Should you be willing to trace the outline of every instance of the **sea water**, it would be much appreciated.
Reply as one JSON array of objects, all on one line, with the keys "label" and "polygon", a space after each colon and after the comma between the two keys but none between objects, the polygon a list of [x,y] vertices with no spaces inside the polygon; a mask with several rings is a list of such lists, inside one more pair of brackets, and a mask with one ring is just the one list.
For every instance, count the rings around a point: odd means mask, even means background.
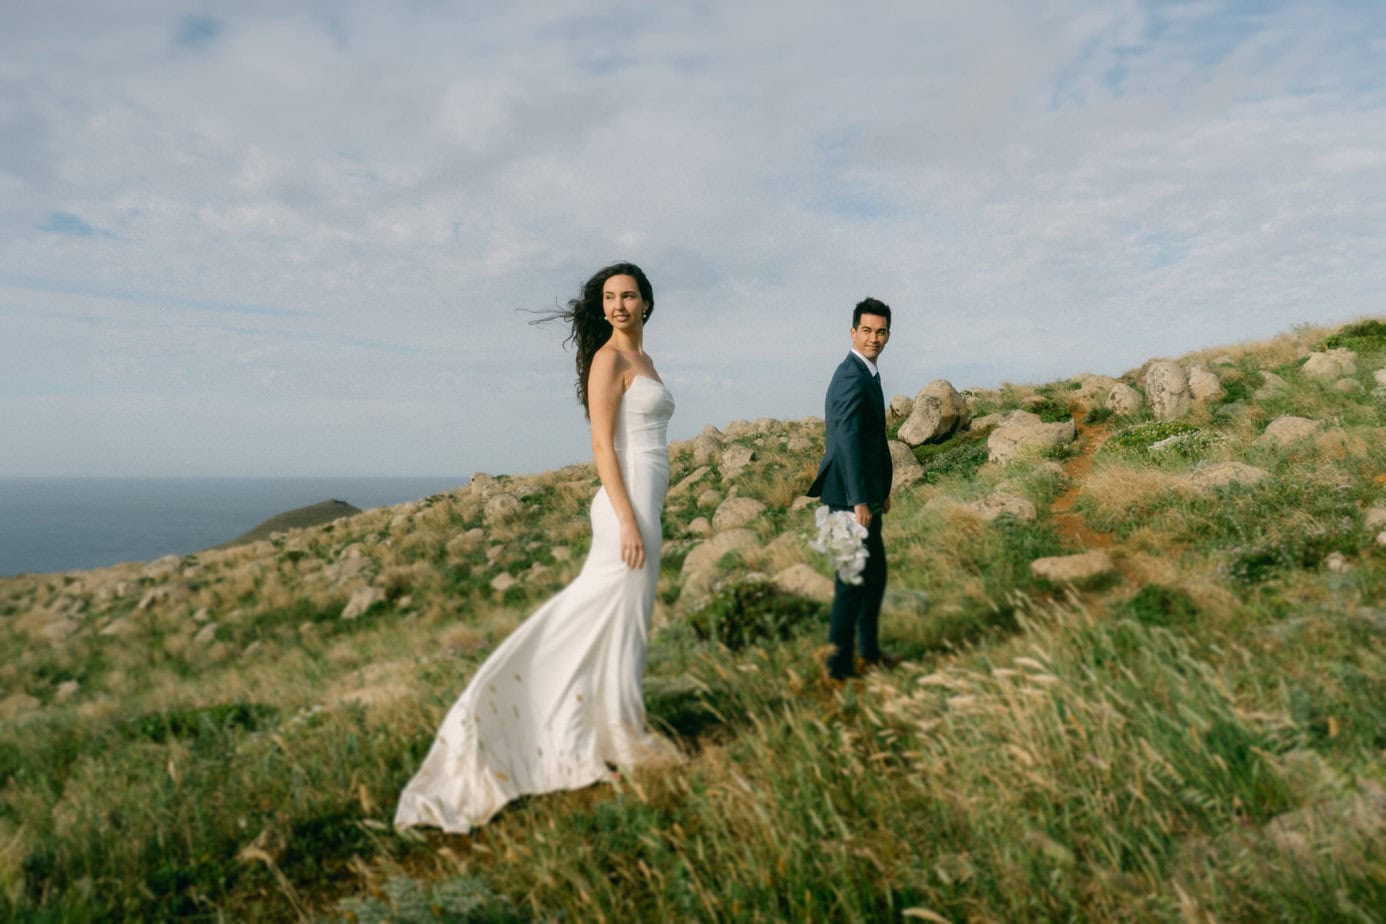
[{"label": "sea water", "polygon": [[328,500],[339,499],[363,510],[403,503],[463,486],[466,476],[394,478],[0,478],[0,575],[92,569],[121,562],[151,560],[169,554],[190,554],[236,538],[277,514]]}]

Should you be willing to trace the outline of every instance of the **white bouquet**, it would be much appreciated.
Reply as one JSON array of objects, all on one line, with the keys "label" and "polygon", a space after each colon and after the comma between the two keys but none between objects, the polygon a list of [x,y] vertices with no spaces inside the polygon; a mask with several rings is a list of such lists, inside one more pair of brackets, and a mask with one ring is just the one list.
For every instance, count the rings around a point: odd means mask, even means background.
[{"label": "white bouquet", "polygon": [[868,556],[865,540],[868,533],[867,529],[858,523],[853,510],[830,511],[829,506],[823,505],[817,508],[815,516],[819,536],[809,544],[815,551],[826,554],[833,565],[839,578],[846,583],[857,585],[862,583],[862,576]]}]

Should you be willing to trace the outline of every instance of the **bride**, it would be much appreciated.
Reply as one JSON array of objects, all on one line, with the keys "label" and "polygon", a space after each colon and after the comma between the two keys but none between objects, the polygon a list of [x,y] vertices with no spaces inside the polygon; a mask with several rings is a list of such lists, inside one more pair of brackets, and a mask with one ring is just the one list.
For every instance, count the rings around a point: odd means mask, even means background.
[{"label": "bride", "polygon": [[661,517],[669,476],[666,428],[675,403],[643,348],[643,327],[655,307],[651,284],[638,266],[619,262],[596,273],[558,317],[570,323],[577,350],[577,393],[590,421],[595,465],[601,484],[589,511],[593,533],[590,553],[575,580],[532,614],[481,666],[445,718],[424,764],[401,793],[394,826],[430,825],[461,834],[486,821],[519,795],[579,788],[611,777],[611,765],[626,767],[671,757],[671,745],[646,731],[642,688],[646,643],[659,568],[662,539]]}]

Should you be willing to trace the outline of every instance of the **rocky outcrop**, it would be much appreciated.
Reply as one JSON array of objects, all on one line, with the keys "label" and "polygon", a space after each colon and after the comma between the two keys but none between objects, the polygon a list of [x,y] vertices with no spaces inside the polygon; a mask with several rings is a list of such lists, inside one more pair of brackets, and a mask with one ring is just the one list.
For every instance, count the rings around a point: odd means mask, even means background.
[{"label": "rocky outcrop", "polygon": [[1179,364],[1165,360],[1159,360],[1150,364],[1145,376],[1144,386],[1147,400],[1156,419],[1162,421],[1178,420],[1190,411],[1192,400],[1187,376]]},{"label": "rocky outcrop", "polygon": [[1270,423],[1259,437],[1253,442],[1257,445],[1278,449],[1283,449],[1312,435],[1320,428],[1320,422],[1301,417],[1286,415],[1278,418]]},{"label": "rocky outcrop", "polygon": [[1356,375],[1358,354],[1348,349],[1331,349],[1323,352],[1311,352],[1301,367],[1302,373],[1307,377],[1320,382],[1331,382],[1345,376]]},{"label": "rocky outcrop", "polygon": [[1248,484],[1254,484],[1271,475],[1268,471],[1240,462],[1229,461],[1202,465],[1177,479],[1176,483],[1180,486],[1195,491],[1205,491],[1237,482]]},{"label": "rocky outcrop", "polygon": [[941,441],[966,426],[970,418],[970,411],[965,401],[948,381],[939,379],[931,382],[920,391],[913,402],[910,414],[898,431],[899,439],[912,447],[929,442]]},{"label": "rocky outcrop", "polygon": [[1109,554],[1102,550],[1093,550],[1079,554],[1039,558],[1031,562],[1031,571],[1037,577],[1055,584],[1066,584],[1083,585],[1095,582],[1111,574],[1114,570],[1114,564]]},{"label": "rocky outcrop", "polygon": [[1073,442],[1076,438],[1076,426],[1072,420],[1052,423],[1044,423],[1039,416],[1025,411],[1012,411],[988,434],[987,445],[989,461],[1006,463],[1026,455],[1034,455]]},{"label": "rocky outcrop", "polygon": [[1217,400],[1225,395],[1225,391],[1217,375],[1201,365],[1194,365],[1189,368],[1187,376],[1190,395],[1195,402],[1208,403]]},{"label": "rocky outcrop", "polygon": [[924,477],[924,469],[909,446],[899,440],[893,440],[888,443],[893,466],[893,487],[897,489],[913,485]]},{"label": "rocky outcrop", "polygon": [[766,504],[752,498],[744,497],[730,497],[723,501],[717,508],[711,520],[712,529],[716,532],[720,532],[749,525],[761,516],[766,510]]}]

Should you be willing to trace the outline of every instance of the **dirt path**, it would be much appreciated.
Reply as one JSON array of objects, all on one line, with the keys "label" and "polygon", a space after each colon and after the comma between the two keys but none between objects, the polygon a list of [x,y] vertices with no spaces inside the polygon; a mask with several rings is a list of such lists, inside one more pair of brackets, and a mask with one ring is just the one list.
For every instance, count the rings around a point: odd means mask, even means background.
[{"label": "dirt path", "polygon": [[1083,491],[1097,451],[1111,434],[1110,426],[1103,424],[1089,426],[1079,421],[1083,411],[1075,410],[1074,419],[1080,452],[1063,464],[1069,485],[1051,506],[1051,514],[1060,535],[1066,542],[1084,549],[1109,549],[1117,543],[1113,534],[1093,530],[1082,515],[1073,509]]}]

